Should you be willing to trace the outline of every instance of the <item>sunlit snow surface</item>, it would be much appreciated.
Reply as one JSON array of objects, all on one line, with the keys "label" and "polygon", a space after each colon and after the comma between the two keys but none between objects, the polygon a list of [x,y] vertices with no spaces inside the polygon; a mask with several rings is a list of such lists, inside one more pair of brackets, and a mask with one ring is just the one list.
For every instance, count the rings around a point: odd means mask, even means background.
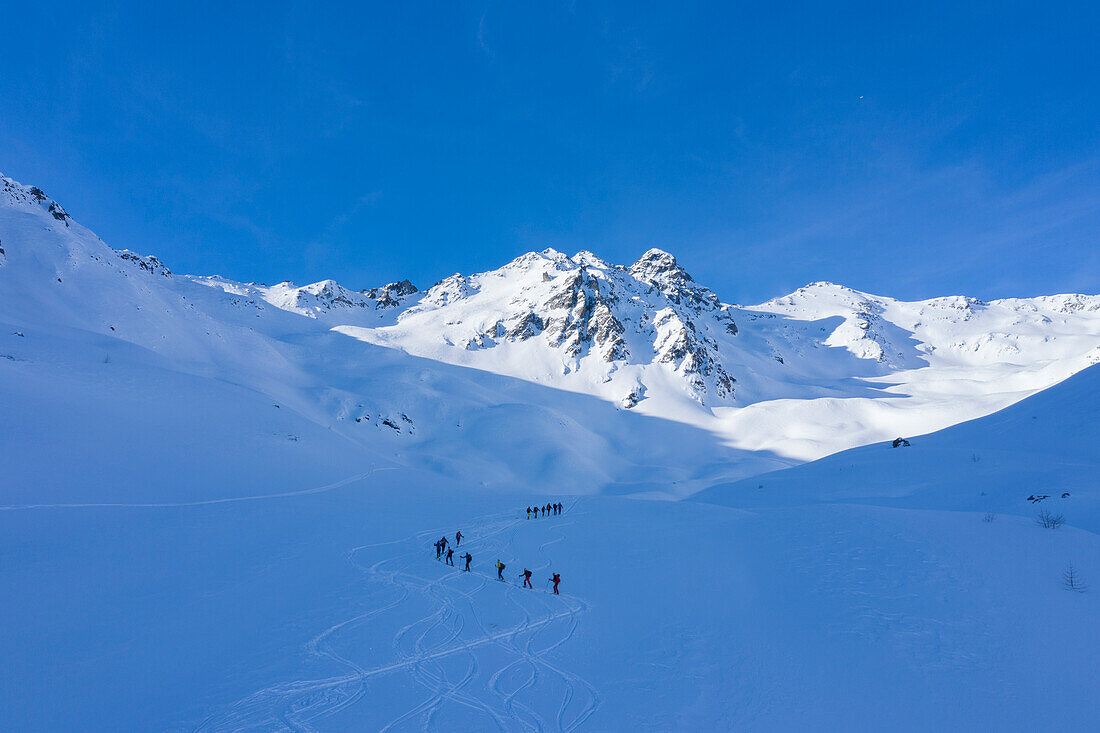
[{"label": "sunlit snow surface", "polygon": [[[308,291],[172,276],[155,259],[118,255],[28,186],[0,181],[0,622],[0,728],[7,730],[1089,730],[1100,716],[1095,669],[1100,568],[1095,368],[1097,342],[1097,298],[1072,296],[981,304],[959,298],[907,304],[822,284],[752,308],[705,305],[691,312],[592,255],[536,254],[438,291],[394,296],[395,305],[324,282]],[[630,357],[615,364],[589,343],[572,356],[538,336],[469,348],[457,345],[552,298],[553,280],[581,267],[647,302],[618,309]],[[672,320],[652,320],[665,307],[715,341],[715,356],[736,380],[734,394],[718,400],[712,375],[697,381],[681,361],[660,362]],[[474,561],[470,575],[436,562],[431,543],[461,528]],[[527,520],[524,507],[561,498],[565,515]],[[1032,521],[1042,508],[1065,516],[1066,526],[1046,531]],[[1065,590],[1062,573],[1072,563],[1092,591]],[[634,409],[621,409],[623,389],[647,387]],[[882,437],[910,436],[913,447],[892,449]],[[518,587],[524,566],[534,571],[535,590]],[[561,597],[547,592],[552,571],[563,576]],[[689,497],[691,501],[637,501],[635,497]],[[491,567],[497,559],[507,564],[503,584]]]}]

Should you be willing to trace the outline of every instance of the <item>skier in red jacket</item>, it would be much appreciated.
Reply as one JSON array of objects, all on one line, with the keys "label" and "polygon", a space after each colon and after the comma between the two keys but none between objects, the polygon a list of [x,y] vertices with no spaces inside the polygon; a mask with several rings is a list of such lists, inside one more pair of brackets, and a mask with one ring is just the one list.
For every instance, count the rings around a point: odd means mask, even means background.
[{"label": "skier in red jacket", "polygon": [[560,581],[560,574],[554,573],[551,579],[553,583],[553,594],[559,594],[559,590],[558,588]]}]

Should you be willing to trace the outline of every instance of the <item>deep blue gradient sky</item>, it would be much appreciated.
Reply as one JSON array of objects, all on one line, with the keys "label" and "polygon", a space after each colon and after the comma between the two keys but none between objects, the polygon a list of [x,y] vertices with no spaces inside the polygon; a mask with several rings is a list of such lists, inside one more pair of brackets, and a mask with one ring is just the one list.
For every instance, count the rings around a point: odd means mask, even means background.
[{"label": "deep blue gradient sky", "polygon": [[700,280],[729,302],[757,302],[819,279],[906,299],[961,293],[988,298],[1070,291],[1100,292],[1100,14],[1095,3],[792,4],[547,2],[391,2],[323,9],[315,3],[140,3],[6,3],[0,14],[0,172],[44,189],[113,246],[157,254],[172,270],[259,281],[335,279],[357,289],[408,276],[423,287],[450,273],[492,269],[530,249],[589,250],[626,264],[652,245],[669,250]]}]

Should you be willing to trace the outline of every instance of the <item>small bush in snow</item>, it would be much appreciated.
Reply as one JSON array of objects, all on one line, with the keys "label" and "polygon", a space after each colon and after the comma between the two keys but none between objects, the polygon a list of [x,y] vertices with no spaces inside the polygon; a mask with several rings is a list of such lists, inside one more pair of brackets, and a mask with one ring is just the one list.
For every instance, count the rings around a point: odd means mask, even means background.
[{"label": "small bush in snow", "polygon": [[1077,592],[1084,593],[1087,589],[1087,585],[1084,584],[1074,564],[1070,563],[1063,572],[1063,581],[1065,589]]},{"label": "small bush in snow", "polygon": [[1036,523],[1045,528],[1055,529],[1065,523],[1064,516],[1060,514],[1054,514],[1044,509],[1036,517]]},{"label": "small bush in snow", "polygon": [[989,523],[993,522],[996,518],[996,514],[991,512],[984,515],[983,520],[984,522]]}]

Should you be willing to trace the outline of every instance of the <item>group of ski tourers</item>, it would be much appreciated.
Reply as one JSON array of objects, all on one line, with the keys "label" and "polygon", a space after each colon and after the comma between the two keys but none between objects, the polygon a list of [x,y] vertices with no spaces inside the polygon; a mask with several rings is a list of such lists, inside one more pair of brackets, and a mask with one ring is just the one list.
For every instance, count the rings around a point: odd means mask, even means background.
[{"label": "group of ski tourers", "polygon": [[[435,542],[437,561],[445,557],[445,562],[453,568],[454,564],[453,558],[455,548],[460,544],[463,536],[460,530],[455,535],[454,545],[448,548],[448,540],[446,536],[442,537]],[[459,557],[465,560],[465,564],[464,571],[469,572],[472,557],[469,552]]]},{"label": "group of ski tourers", "polygon": [[[454,568],[454,550],[460,545],[463,535],[459,530],[455,535],[453,546],[449,546],[449,540],[445,535],[434,543],[437,561],[443,561]],[[530,519],[533,511],[538,518],[540,510],[544,516],[551,514],[561,514],[563,510],[561,503],[549,503],[544,506],[527,508],[527,518]],[[523,578],[523,587],[534,588],[531,582],[532,572],[525,567],[523,572],[519,577]],[[560,573],[553,573],[547,582],[553,582],[553,591],[555,595],[559,594]],[[465,560],[464,572],[470,572],[471,555],[468,551],[459,558]],[[498,575],[498,580],[504,581],[503,572],[506,566],[498,560],[495,565]]]},{"label": "group of ski tourers", "polygon": [[536,519],[538,518],[541,512],[543,517],[551,514],[558,515],[562,513],[562,503],[549,503],[543,506],[527,507],[527,518],[530,519],[533,512]]}]

